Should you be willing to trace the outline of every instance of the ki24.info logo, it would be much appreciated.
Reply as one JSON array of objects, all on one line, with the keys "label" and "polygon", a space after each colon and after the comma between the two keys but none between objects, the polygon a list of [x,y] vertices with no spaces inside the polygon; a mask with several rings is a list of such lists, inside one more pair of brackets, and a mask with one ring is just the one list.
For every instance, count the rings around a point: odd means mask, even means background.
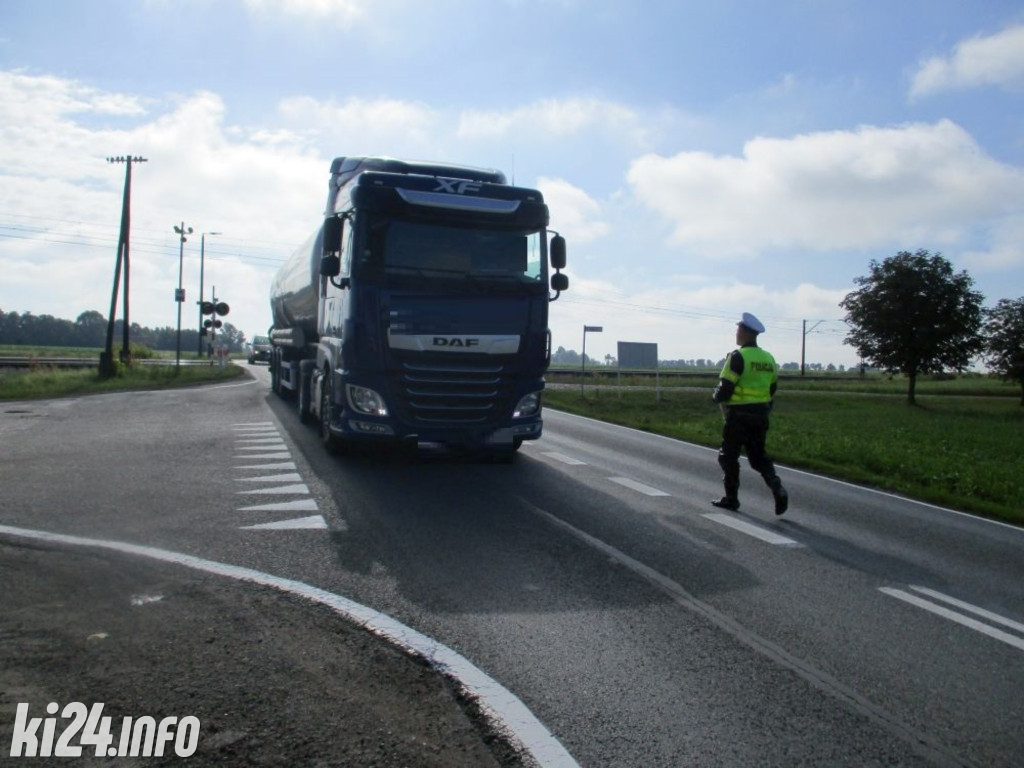
[{"label": "ki24.info logo", "polygon": [[196,716],[166,717],[157,722],[153,717],[122,717],[116,736],[112,717],[102,715],[104,704],[96,703],[89,707],[79,702],[68,703],[60,712],[59,720],[56,716],[60,708],[56,702],[50,702],[46,708],[47,717],[29,717],[29,703],[18,703],[10,757],[81,757],[84,747],[92,747],[96,757],[160,757],[172,750],[177,757],[191,757],[197,749],[201,722]]}]

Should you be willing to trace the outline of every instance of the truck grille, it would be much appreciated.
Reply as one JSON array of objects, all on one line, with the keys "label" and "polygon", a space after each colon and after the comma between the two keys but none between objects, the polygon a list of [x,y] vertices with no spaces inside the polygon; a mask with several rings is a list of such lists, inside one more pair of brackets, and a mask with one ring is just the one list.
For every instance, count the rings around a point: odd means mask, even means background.
[{"label": "truck grille", "polygon": [[499,403],[504,399],[502,382],[504,367],[500,365],[478,365],[454,363],[437,364],[407,363],[403,364],[400,383],[411,420],[421,423],[435,423],[484,424],[499,417]]}]

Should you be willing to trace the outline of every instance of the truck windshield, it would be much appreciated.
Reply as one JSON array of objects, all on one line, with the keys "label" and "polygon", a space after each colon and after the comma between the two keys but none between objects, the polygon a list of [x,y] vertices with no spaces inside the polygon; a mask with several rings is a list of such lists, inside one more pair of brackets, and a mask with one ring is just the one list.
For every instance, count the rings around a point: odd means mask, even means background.
[{"label": "truck windshield", "polygon": [[543,286],[542,237],[539,231],[498,230],[448,226],[417,222],[391,221],[377,225],[372,237],[375,267],[378,274],[383,273],[389,283],[395,284],[431,282],[460,283],[470,290],[482,288],[490,290],[520,290],[524,286]]}]

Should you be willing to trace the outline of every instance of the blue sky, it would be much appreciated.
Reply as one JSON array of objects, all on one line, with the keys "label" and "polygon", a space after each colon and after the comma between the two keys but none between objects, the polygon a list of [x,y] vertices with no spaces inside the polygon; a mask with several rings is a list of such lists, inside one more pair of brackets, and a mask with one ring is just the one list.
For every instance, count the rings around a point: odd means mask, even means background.
[{"label": "blue sky", "polygon": [[[540,187],[569,246],[570,291],[551,307],[555,346],[580,350],[583,324],[605,327],[587,338],[588,355],[615,355],[617,341],[657,342],[661,359],[721,358],[732,346],[733,326],[742,311],[755,312],[769,328],[761,341],[781,362],[800,361],[803,320],[808,320],[807,361],[854,365],[838,303],[870,265],[906,249],[939,252],[974,278],[988,305],[1024,294],[1024,6],[995,0],[708,0],[703,2],[622,0],[0,0],[0,309],[73,318],[86,309],[108,312],[125,171],[104,158],[131,153],[150,160],[132,170],[132,320],[151,326],[175,326],[179,242],[171,227],[183,221],[206,237],[206,287],[233,306],[229,319],[250,336],[269,326],[268,289],[274,270],[318,224],[331,157],[376,154],[501,168],[520,185]],[[199,284],[199,236],[184,245],[185,326],[191,328]]]}]

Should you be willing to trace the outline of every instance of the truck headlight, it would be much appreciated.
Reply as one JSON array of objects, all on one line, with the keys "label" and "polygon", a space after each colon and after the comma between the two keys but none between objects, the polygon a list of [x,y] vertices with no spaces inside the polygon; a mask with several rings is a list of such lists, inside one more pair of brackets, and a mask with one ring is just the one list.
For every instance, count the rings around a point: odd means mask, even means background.
[{"label": "truck headlight", "polygon": [[374,416],[388,416],[388,410],[383,397],[374,390],[355,385],[349,384],[346,391],[349,404],[352,409],[362,414]]},{"label": "truck headlight", "polygon": [[540,412],[541,402],[540,392],[532,392],[521,398],[513,412],[513,418],[523,418],[533,416]]}]

